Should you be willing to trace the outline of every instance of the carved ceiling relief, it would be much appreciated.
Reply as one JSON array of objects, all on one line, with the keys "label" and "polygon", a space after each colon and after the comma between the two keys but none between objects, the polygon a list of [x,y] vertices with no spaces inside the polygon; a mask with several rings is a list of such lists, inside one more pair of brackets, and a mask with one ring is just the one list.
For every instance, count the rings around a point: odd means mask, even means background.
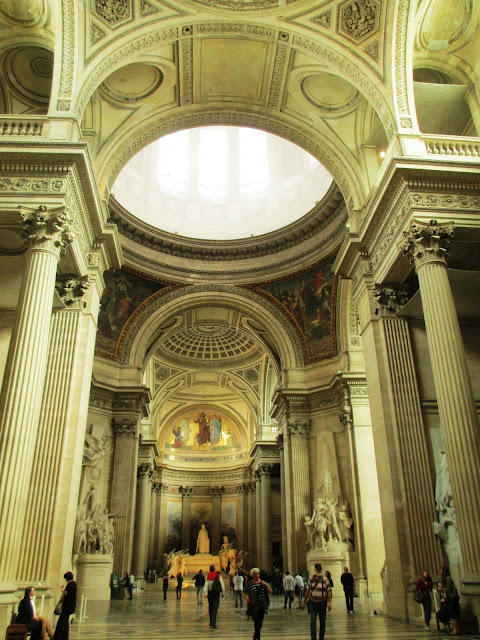
[{"label": "carved ceiling relief", "polygon": [[361,42],[379,30],[380,24],[380,3],[375,0],[360,0],[348,1],[340,4],[338,8],[339,14],[338,26],[339,32],[347,36],[357,42]]},{"label": "carved ceiling relief", "polygon": [[92,0],[92,9],[96,15],[104,20],[109,26],[114,27],[125,22],[133,17],[133,13],[132,0]]}]

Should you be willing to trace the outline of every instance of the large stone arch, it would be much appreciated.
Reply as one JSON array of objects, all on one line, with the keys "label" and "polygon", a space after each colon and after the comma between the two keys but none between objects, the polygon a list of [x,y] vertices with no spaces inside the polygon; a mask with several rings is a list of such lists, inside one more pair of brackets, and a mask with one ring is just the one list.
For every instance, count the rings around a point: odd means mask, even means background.
[{"label": "large stone arch", "polygon": [[301,367],[305,364],[300,341],[293,327],[276,307],[253,291],[242,287],[216,284],[209,284],[176,289],[164,295],[160,292],[148,299],[136,314],[125,333],[120,359],[121,364],[143,368],[145,356],[158,331],[158,327],[173,316],[190,308],[201,306],[214,300],[215,304],[239,311],[247,315],[269,333],[275,344],[281,361],[281,368]]}]

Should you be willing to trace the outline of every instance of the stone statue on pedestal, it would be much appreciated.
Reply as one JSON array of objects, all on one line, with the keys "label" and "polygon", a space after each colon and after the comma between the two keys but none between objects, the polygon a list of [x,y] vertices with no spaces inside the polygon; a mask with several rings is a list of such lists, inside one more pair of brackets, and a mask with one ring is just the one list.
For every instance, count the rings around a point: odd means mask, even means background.
[{"label": "stone statue on pedestal", "polygon": [[229,541],[227,536],[223,536],[223,543],[220,549],[219,555],[220,559],[221,570],[226,571],[228,566],[229,560],[229,553],[232,547],[232,545]]},{"label": "stone statue on pedestal", "polygon": [[205,524],[202,524],[199,532],[197,538],[196,553],[205,554],[210,554],[210,542],[207,529],[206,530]]}]

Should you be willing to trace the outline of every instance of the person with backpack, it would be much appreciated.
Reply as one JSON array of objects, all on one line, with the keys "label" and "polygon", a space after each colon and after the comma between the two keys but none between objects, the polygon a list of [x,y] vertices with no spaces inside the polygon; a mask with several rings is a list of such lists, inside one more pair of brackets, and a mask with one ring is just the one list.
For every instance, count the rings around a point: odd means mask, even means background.
[{"label": "person with backpack", "polygon": [[253,640],[260,640],[260,635],[264,617],[267,612],[270,602],[269,595],[272,594],[272,590],[266,582],[260,578],[260,568],[253,568],[250,572],[251,578],[244,590],[244,597],[247,603],[247,616],[252,617],[254,624],[254,633]]},{"label": "person with backpack", "polygon": [[332,593],[329,580],[321,574],[322,568],[320,562],[315,565],[315,572],[309,581],[302,606],[302,610],[308,601],[308,609],[310,614],[311,640],[316,640],[316,619],[318,615],[320,621],[319,640],[324,640],[326,624],[326,612],[331,610]]},{"label": "person with backpack", "polygon": [[211,564],[209,573],[208,573],[204,588],[204,595],[208,597],[210,626],[212,628],[217,628],[216,619],[220,601],[220,597],[224,598],[225,594],[225,587],[220,572],[215,570],[215,565]]}]

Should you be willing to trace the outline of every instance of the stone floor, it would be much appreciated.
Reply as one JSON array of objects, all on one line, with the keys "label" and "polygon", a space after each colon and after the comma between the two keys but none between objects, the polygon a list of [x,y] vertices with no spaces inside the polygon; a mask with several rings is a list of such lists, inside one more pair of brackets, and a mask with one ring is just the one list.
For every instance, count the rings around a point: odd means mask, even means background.
[{"label": "stone floor", "polygon": [[[88,602],[86,620],[81,622],[78,615],[71,627],[70,640],[94,639],[99,640],[149,640],[160,637],[176,640],[193,638],[223,640],[250,639],[253,635],[253,623],[245,616],[245,609],[235,609],[233,595],[228,593],[220,605],[216,629],[210,629],[208,622],[208,605],[205,598],[203,606],[196,605],[196,594],[194,588],[184,589],[181,600],[177,601],[174,588],[170,588],[166,603],[161,590],[147,587],[146,591],[141,590],[132,600],[113,600],[109,602]],[[333,607],[327,618],[326,640],[418,640],[447,638],[448,634],[437,631],[431,623],[432,632],[426,632],[418,619],[418,624],[409,624],[391,620],[380,615],[374,616],[357,611],[351,616],[346,613],[343,597],[334,598]],[[262,629],[262,640],[277,640],[284,637],[290,640],[309,640],[309,617],[306,612],[296,608],[283,610],[283,598],[274,595]],[[461,635],[462,640],[471,639],[472,635]]]}]

